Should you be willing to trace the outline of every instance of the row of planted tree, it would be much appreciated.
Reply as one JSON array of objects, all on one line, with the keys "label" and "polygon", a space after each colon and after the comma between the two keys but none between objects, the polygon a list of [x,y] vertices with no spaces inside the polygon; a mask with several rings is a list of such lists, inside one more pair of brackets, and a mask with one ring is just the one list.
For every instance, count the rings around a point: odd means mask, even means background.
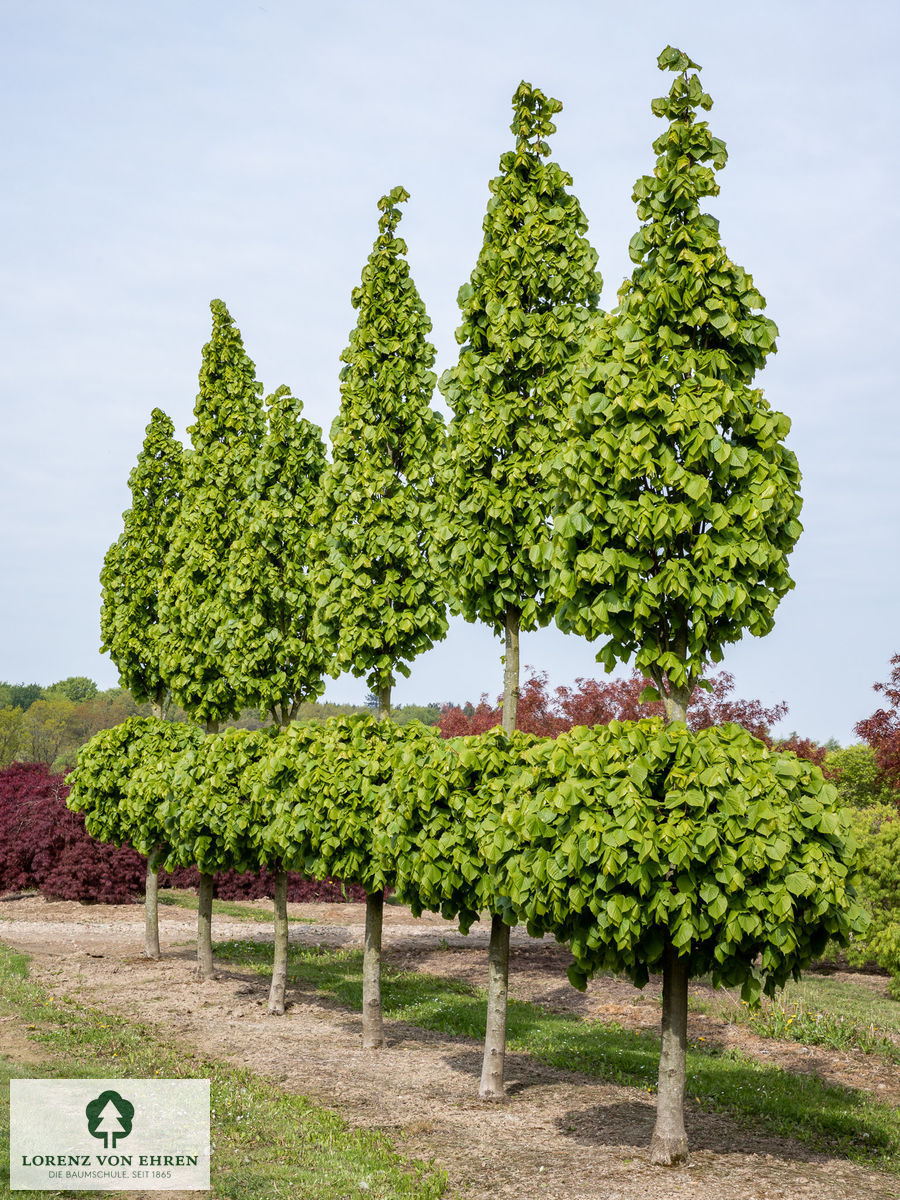
[{"label": "row of planted tree", "polygon": [[[670,846],[644,828],[641,808],[607,804],[607,751],[586,754],[592,774],[577,782],[566,773],[553,795],[556,812],[592,793],[625,853],[595,831],[572,843],[538,807],[535,827],[548,825],[547,846],[511,839],[503,824],[485,839],[480,819],[413,847],[424,880],[437,886],[455,837],[479,852],[466,867],[539,929],[550,885],[581,871],[574,895],[610,895],[594,924],[567,931],[577,962],[614,961],[602,922],[634,938],[632,972],[661,964],[666,995],[681,997],[684,969],[744,869],[735,858],[721,898],[712,883],[699,893],[681,867],[726,836],[744,853],[742,772],[765,759],[756,745],[699,771],[696,790],[684,789],[684,839],[668,824],[668,784],[684,746],[718,745],[713,734],[689,737],[680,724],[707,667],[746,632],[764,636],[792,583],[786,561],[801,532],[798,464],[785,442],[791,423],[752,384],[777,335],[750,276],[730,259],[701,200],[716,194],[727,151],[697,113],[712,106],[688,55],[667,46],[658,66],[675,74],[670,91],[651,106],[668,125],[654,144],[656,164],[633,188],[641,225],[629,248],[635,267],[612,313],[599,311],[601,280],[571,176],[547,157],[560,103],[524,81],[513,96],[514,148],[502,155],[484,220],[484,241],[469,282],[460,289],[459,359],[439,380],[452,417],[447,426],[430,405],[436,383],[429,322],[397,233],[404,188],[382,197],[378,238],[351,299],[359,317],[342,356],[341,406],[331,431],[331,456],[286,386],[261,403],[261,386],[225,304],[213,301],[213,335],[204,349],[190,450],[182,450],[164,413],[156,409],[130,486],[134,503],[103,567],[102,640],[134,698],[163,707],[168,696],[209,733],[244,705],[266,710],[285,732],[238,740],[158,732],[159,739],[190,737],[169,781],[170,753],[146,757],[128,724],[122,743],[96,793],[110,836],[126,836],[102,796],[120,796],[122,815],[145,802],[129,777],[161,762],[163,825],[140,836],[149,852],[184,821],[197,820],[191,851],[204,876],[201,912],[209,913],[210,871],[254,830],[280,830],[269,852],[285,864],[353,845],[366,813],[401,811],[406,787],[427,814],[458,769],[434,735],[411,734],[398,753],[408,779],[377,795],[374,723],[328,724],[313,734],[288,728],[304,698],[320,694],[325,672],[364,676],[387,716],[396,675],[447,633],[447,610],[487,625],[505,641],[503,733],[458,754],[460,766],[517,788],[530,776],[503,748],[516,729],[520,633],[556,621],[563,631],[602,642],[598,658],[608,669],[633,659],[676,730],[656,728],[647,745],[673,747],[627,767]],[[268,771],[281,752],[285,748],[285,778],[237,793],[272,808],[257,822],[248,803],[229,809],[229,783],[256,755]],[[788,923],[812,875],[792,869],[778,898],[787,943],[772,935],[767,972],[778,979],[781,950],[805,936]],[[807,835],[806,793],[797,807],[768,818],[775,862]],[[354,862],[329,863],[327,873],[352,880],[383,861],[376,843],[365,842]],[[678,1162],[687,1142],[667,1117],[656,1139],[656,1161]],[[707,788],[722,787],[722,827],[692,828]],[[508,956],[509,925],[495,910],[489,951],[497,974]],[[769,917],[750,907],[725,925],[735,945]],[[312,853],[305,829],[323,821],[332,796],[335,822]],[[375,874],[367,910],[373,943],[384,879]],[[547,750],[547,769],[579,741],[574,732]],[[524,886],[501,882],[519,852]],[[460,868],[472,908],[489,903]],[[652,922],[670,909],[693,914],[680,925]],[[765,814],[768,801],[754,791],[747,812]],[[325,740],[290,766],[308,736]],[[483,784],[459,791],[468,812]]]},{"label": "row of planted tree", "polygon": [[[851,887],[852,848],[846,819],[820,769],[790,753],[773,753],[737,725],[694,732],[657,720],[573,729],[554,740],[501,729],[450,741],[418,722],[402,728],[366,715],[253,732],[229,729],[211,738],[192,726],[139,717],[96,735],[79,756],[68,804],[85,815],[88,832],[102,840],[131,843],[158,868],[196,865],[201,873],[197,955],[201,976],[212,976],[211,908],[213,876],[219,871],[268,869],[275,873],[275,947],[269,1011],[284,1013],[288,940],[285,871],[356,881],[367,893],[363,988],[363,1040],[368,1048],[383,1045],[380,984],[381,924],[384,888],[392,888],[417,916],[426,909],[458,921],[464,933],[485,913],[495,927],[525,923],[531,936],[553,935],[572,949],[571,982],[580,988],[601,968],[625,973],[641,987],[655,971],[664,977],[658,1113],[653,1149],[666,1159],[682,1143],[688,979],[700,973],[753,999],[780,986],[833,940],[843,945],[865,922]],[[502,1096],[509,943],[492,936],[482,1097]],[[156,914],[148,902],[148,928],[155,927]]]}]

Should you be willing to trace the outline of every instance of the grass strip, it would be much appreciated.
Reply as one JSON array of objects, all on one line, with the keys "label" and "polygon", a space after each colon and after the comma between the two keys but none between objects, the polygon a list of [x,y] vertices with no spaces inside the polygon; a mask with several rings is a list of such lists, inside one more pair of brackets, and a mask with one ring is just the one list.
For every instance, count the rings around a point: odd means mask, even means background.
[{"label": "grass strip", "polygon": [[[272,926],[274,912],[249,906],[251,902],[230,901],[214,899],[212,903],[212,914],[265,923]],[[181,907],[188,910],[197,911],[198,899],[196,892],[168,889],[159,891],[158,900],[161,905]],[[312,918],[296,917],[289,917],[290,923],[314,923]]]},{"label": "grass strip", "polygon": [[[700,1108],[722,1112],[805,1143],[828,1155],[843,1157],[900,1174],[900,1115],[894,1107],[878,1102],[855,1089],[830,1085],[811,1075],[800,1075],[750,1059],[731,1049],[724,1051],[697,1045],[687,1055],[687,1094]],[[531,1003],[512,1000],[508,1006],[507,1043],[509,1050],[524,1051],[545,1064],[656,1092],[659,1054],[659,1037],[627,1030],[620,1026],[547,1011]],[[463,982],[415,972],[400,972],[384,969],[382,997],[385,1015],[429,1030],[483,1040],[486,1016],[486,992]],[[361,1012],[361,951],[289,948],[289,982],[333,997],[349,1008]],[[247,941],[220,942],[214,949],[218,958],[265,973],[271,971],[272,945]]]},{"label": "grass strip", "polygon": [[[437,1200],[446,1190],[446,1174],[432,1165],[404,1160],[382,1133],[353,1130],[338,1116],[298,1096],[288,1094],[250,1072],[187,1053],[149,1027],[92,1009],[69,999],[56,1000],[29,977],[26,958],[0,946],[0,1013],[13,1014],[50,1060],[47,1064],[20,1069],[30,1078],[209,1078],[211,1082],[212,1197],[222,1200],[273,1200],[276,1196],[298,1200],[343,1200],[353,1194],[380,1200]],[[0,1088],[8,1114],[0,1114],[0,1196],[9,1198],[8,1088]],[[45,1200],[52,1196],[78,1197],[80,1192],[14,1192],[16,1200]],[[6,1078],[20,1070],[14,1064],[4,1063]]]},{"label": "grass strip", "polygon": [[820,977],[806,977],[797,982],[790,982],[775,1000],[763,998],[760,1007],[753,1009],[731,996],[712,999],[692,999],[689,1006],[694,1010],[721,1017],[731,1022],[746,1025],[760,1036],[791,1040],[810,1045],[822,1045],[840,1051],[855,1049],[874,1054],[893,1064],[900,1064],[900,1002],[847,981]]}]

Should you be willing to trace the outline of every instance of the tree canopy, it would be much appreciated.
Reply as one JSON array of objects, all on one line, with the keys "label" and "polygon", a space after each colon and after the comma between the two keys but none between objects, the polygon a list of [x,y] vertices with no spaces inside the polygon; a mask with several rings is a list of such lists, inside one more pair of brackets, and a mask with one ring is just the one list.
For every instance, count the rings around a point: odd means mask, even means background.
[{"label": "tree canopy", "polygon": [[463,320],[455,335],[461,348],[457,364],[442,375],[439,387],[454,415],[439,460],[439,512],[432,532],[450,581],[450,608],[470,621],[481,620],[502,635],[509,609],[516,610],[521,629],[535,629],[553,615],[541,605],[547,570],[534,564],[531,551],[548,539],[549,502],[541,473],[542,463],[555,446],[563,410],[562,399],[602,287],[596,253],[586,238],[587,222],[577,198],[568,191],[573,178],[547,155],[560,103],[523,80],[513,98],[515,148],[500,156],[500,174],[489,182],[491,196],[483,222],[484,241],[469,282],[460,287],[458,300]]},{"label": "tree canopy", "polygon": [[[172,532],[181,505],[184,465],[183,446],[175,439],[172,421],[160,408],[153,409],[137,464],[128,479],[133,504],[123,515],[123,532],[107,551],[100,577],[102,587],[101,628],[101,652],[109,654],[118,669],[122,686],[127,688],[138,702],[149,702],[162,706],[169,684],[162,664],[159,615],[159,595]],[[90,698],[66,693],[71,700]],[[60,689],[71,680],[55,686]]]},{"label": "tree canopy", "polygon": [[255,462],[245,484],[245,503],[237,518],[238,533],[229,555],[227,582],[230,615],[225,652],[231,685],[249,703],[271,714],[276,723],[286,724],[297,715],[301,703],[322,693],[329,648],[314,637],[312,628],[315,599],[310,570],[313,513],[325,464],[325,449],[319,428],[302,417],[302,403],[284,385],[266,400],[268,425]]},{"label": "tree canopy", "polygon": [[666,700],[676,694],[682,712],[708,661],[721,661],[724,646],[739,639],[745,630],[761,637],[772,628],[776,605],[792,585],[786,560],[800,533],[799,466],[785,443],[791,421],[771,407],[751,381],[775,347],[776,327],[761,311],[766,303],[747,272],[731,260],[720,240],[718,220],[700,210],[701,199],[718,194],[715,172],[726,164],[725,145],[696,114],[712,105],[688,56],[668,46],[659,57],[659,68],[676,72],[669,94],[652,102],[653,112],[669,124],[653,145],[657,157],[654,173],[638,179],[633,192],[641,225],[629,247],[635,270],[620,290],[618,308],[595,327],[578,371],[570,414],[573,433],[553,463],[551,475],[557,489],[552,556],[560,628],[593,639],[606,637],[597,657],[608,669],[633,655],[637,668],[654,680]]},{"label": "tree canopy", "polygon": [[409,662],[443,637],[447,627],[443,587],[428,559],[425,541],[426,513],[433,494],[433,458],[442,438],[442,419],[429,405],[434,391],[434,347],[426,340],[432,326],[409,271],[406,242],[395,234],[408,193],[399,186],[379,200],[379,233],[351,300],[359,316],[342,357],[340,412],[331,429],[332,461],[323,477],[321,499],[315,522],[319,530],[313,579],[319,597],[316,615],[317,637],[336,648],[334,671],[346,670],[363,677],[379,697],[396,682],[396,673],[409,676]]},{"label": "tree canopy", "polygon": [[222,300],[211,301],[213,323],[211,339],[203,348],[194,423],[189,429],[193,450],[186,458],[182,501],[173,530],[160,596],[163,673],[177,702],[197,721],[215,722],[237,714],[244,698],[227,675],[225,649],[234,615],[227,602],[226,577],[230,551],[240,532],[246,484],[264,435],[264,419],[254,365],[244,351],[241,335]]}]

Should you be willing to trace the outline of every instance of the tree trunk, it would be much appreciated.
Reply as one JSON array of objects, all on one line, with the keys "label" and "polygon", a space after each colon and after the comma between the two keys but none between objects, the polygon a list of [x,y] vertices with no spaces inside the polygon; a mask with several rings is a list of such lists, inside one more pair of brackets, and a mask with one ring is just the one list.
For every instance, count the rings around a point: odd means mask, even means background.
[{"label": "tree trunk", "polygon": [[[151,867],[151,857],[148,855],[145,888],[145,958],[159,961],[160,953],[158,915],[158,870]],[[166,693],[165,689],[160,689],[151,703],[152,716],[160,720],[164,719]]]},{"label": "tree trunk", "polygon": [[[378,1049],[384,1046],[382,1003],[381,998],[381,963],[384,892],[367,893],[364,955],[363,964],[363,1049]],[[390,720],[391,686],[387,685],[378,690],[379,708],[379,720]]]},{"label": "tree trunk", "polygon": [[511,733],[516,729],[518,698],[519,700],[519,622],[520,616],[517,610],[509,609],[506,614],[505,629],[504,684],[502,716],[502,727],[507,733]]},{"label": "tree trunk", "polygon": [[687,1010],[688,988],[688,957],[679,957],[673,946],[667,944],[664,954],[662,1032],[656,1122],[651,1141],[651,1162],[660,1165],[675,1165],[686,1160],[688,1153],[688,1146],[683,1117],[686,1073]]},{"label": "tree trunk", "polygon": [[[658,1085],[657,1118],[651,1142],[651,1162],[661,1165],[673,1165],[687,1160],[688,1146],[683,1117],[686,1074],[687,1012],[690,950],[687,946],[685,956],[680,956],[668,942],[664,951],[662,1033]],[[656,672],[653,679],[664,700],[666,725],[678,721],[685,722],[693,690],[691,683],[684,687],[664,686],[663,672]],[[687,650],[682,643],[675,650],[683,659]]]},{"label": "tree trunk", "polygon": [[482,1072],[479,1093],[480,1098],[486,1100],[502,1099],[504,1095],[504,1069],[505,1061],[510,927],[495,914],[492,918],[489,952],[489,970],[486,1031]]},{"label": "tree trunk", "polygon": [[[494,1100],[504,1098],[504,1076],[509,964],[509,926],[493,913],[489,949],[489,970],[485,1041],[479,1097],[483,1099]],[[511,608],[506,612],[505,627],[504,685],[502,713],[502,728],[510,735],[516,730],[519,692],[519,612]]]},{"label": "tree trunk", "polygon": [[[214,974],[212,951],[211,923],[214,876],[201,872],[198,891],[198,918],[197,971],[200,978],[205,980],[212,979]],[[219,724],[218,720],[208,719],[206,723],[206,735],[218,734]]]},{"label": "tree trunk", "polygon": [[384,892],[367,893],[366,903],[365,941],[363,967],[363,1049],[380,1049],[384,1044],[381,992],[381,958]]},{"label": "tree trunk", "polygon": [[151,867],[151,858],[148,856],[146,872],[145,893],[145,958],[159,961],[160,953],[158,917],[158,870]]},{"label": "tree trunk", "polygon": [[289,930],[287,910],[287,873],[280,868],[275,874],[274,881],[274,950],[273,965],[268,1006],[268,1012],[273,1015],[282,1015],[285,1010],[285,998],[289,936]]},{"label": "tree trunk", "polygon": [[686,722],[687,710],[690,699],[691,689],[673,689],[669,692],[663,694],[666,717],[666,724],[670,724],[676,721]]},{"label": "tree trunk", "polygon": [[208,980],[214,977],[212,950],[211,924],[214,875],[201,873],[198,891],[198,922],[197,971],[201,979]]}]

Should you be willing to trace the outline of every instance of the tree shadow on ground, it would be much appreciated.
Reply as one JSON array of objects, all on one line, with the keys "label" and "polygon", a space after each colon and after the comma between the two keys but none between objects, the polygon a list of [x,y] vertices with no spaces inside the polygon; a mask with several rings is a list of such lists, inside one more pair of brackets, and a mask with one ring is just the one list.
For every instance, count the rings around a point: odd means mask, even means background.
[{"label": "tree shadow on ground", "polygon": [[[656,1118],[656,1104],[650,1100],[618,1100],[568,1110],[553,1122],[561,1135],[583,1146],[596,1147],[623,1147],[643,1151],[649,1146]],[[721,1113],[707,1113],[689,1104],[685,1107],[685,1125],[691,1152],[707,1151],[717,1155],[766,1155],[792,1162],[821,1162],[829,1156],[793,1139],[726,1120]]]}]

